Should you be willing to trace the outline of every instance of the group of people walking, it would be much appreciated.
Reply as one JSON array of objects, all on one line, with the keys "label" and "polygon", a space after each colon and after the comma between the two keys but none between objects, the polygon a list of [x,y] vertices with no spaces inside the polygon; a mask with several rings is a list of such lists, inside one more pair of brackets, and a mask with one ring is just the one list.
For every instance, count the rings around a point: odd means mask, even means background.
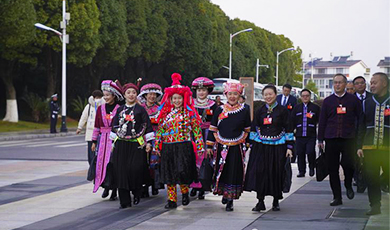
[{"label": "group of people walking", "polygon": [[[90,151],[88,159],[95,171],[93,193],[101,187],[105,188],[102,197],[107,197],[112,189],[110,200],[116,200],[118,191],[121,208],[127,208],[138,204],[142,197],[148,196],[150,185],[154,196],[166,185],[168,198],[165,208],[172,209],[177,207],[177,185],[179,185],[182,196],[182,205],[187,206],[190,202],[190,196],[198,195],[198,199],[204,199],[205,191],[210,190],[199,181],[199,173],[203,160],[207,157],[213,164],[214,169],[213,182],[213,193],[222,197],[221,203],[226,205],[226,211],[234,211],[233,201],[238,199],[244,191],[255,191],[258,202],[254,206],[253,211],[265,210],[264,196],[273,196],[272,211],[280,211],[279,200],[283,198],[283,188],[286,176],[285,165],[288,158],[298,157],[298,177],[304,177],[306,172],[306,154],[309,162],[309,176],[315,176],[315,146],[318,138],[318,147],[324,149],[334,198],[330,205],[341,205],[342,199],[339,172],[340,163],[344,170],[347,198],[352,199],[354,195],[352,181],[357,155],[365,158],[368,180],[368,191],[371,209],[367,214],[380,214],[380,190],[379,175],[381,166],[388,182],[390,111],[389,80],[383,72],[374,74],[371,81],[372,96],[361,100],[354,95],[345,92],[347,78],[341,74],[334,75],[334,93],[324,100],[321,108],[310,101],[311,91],[304,88],[300,93],[302,103],[297,104],[297,99],[290,95],[291,86],[287,84],[283,87],[283,95],[277,95],[277,88],[272,85],[265,86],[262,92],[265,103],[256,110],[252,121],[249,106],[239,102],[244,90],[244,84],[229,82],[224,83],[224,94],[228,100],[225,104],[208,99],[208,95],[214,88],[213,80],[203,77],[196,78],[190,87],[181,84],[181,74],[173,73],[172,78],[172,85],[163,90],[159,85],[152,83],[144,85],[140,91],[139,84],[128,83],[122,86],[116,81],[107,80],[102,82],[104,104],[94,95],[89,108],[84,110],[79,126],[78,133],[89,118],[94,119],[94,127],[88,147]],[[250,153],[249,160],[246,165],[245,158]],[[92,165],[94,156],[96,161],[96,166]]]}]

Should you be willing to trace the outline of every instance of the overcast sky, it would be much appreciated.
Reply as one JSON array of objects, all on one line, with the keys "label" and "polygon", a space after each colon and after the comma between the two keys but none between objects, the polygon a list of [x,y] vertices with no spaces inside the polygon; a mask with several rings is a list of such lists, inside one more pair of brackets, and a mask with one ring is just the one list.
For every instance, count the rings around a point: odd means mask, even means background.
[{"label": "overcast sky", "polygon": [[303,59],[308,61],[310,52],[315,57],[323,57],[324,60],[330,60],[330,52],[334,56],[349,55],[353,50],[353,59],[358,60],[363,60],[371,70],[371,74],[379,70],[377,66],[378,62],[386,56],[390,56],[390,0],[211,0],[214,4],[219,5],[224,12],[231,18],[237,18],[255,23],[258,26],[277,34],[283,34],[293,41],[294,46],[299,46],[303,51]]}]

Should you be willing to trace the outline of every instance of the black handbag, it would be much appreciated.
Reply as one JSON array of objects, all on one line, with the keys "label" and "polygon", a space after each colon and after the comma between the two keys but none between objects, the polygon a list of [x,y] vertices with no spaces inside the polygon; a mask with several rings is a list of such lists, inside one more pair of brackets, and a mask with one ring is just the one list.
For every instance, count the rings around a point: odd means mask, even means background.
[{"label": "black handbag", "polygon": [[210,158],[207,157],[203,159],[201,166],[199,170],[199,174],[198,178],[202,185],[203,190],[206,191],[212,191],[211,188],[213,182],[212,180],[214,172],[212,161]]},{"label": "black handbag", "polygon": [[93,181],[95,179],[96,173],[96,166],[97,156],[95,155],[93,159],[92,160],[92,161],[88,170],[87,176],[87,180],[89,181]]},{"label": "black handbag", "polygon": [[328,175],[329,174],[327,165],[325,156],[322,148],[320,148],[320,154],[319,156],[316,160],[316,180],[319,182],[323,181]]},{"label": "black handbag", "polygon": [[365,175],[365,169],[362,157],[357,160],[359,161],[356,168],[357,176],[356,180],[357,186],[357,192],[360,193],[364,193],[364,192],[367,187],[367,185]]},{"label": "black handbag", "polygon": [[285,168],[284,172],[285,174],[283,186],[283,193],[288,193],[290,191],[292,183],[292,173],[291,162],[291,158],[289,157],[288,156],[285,164]]}]

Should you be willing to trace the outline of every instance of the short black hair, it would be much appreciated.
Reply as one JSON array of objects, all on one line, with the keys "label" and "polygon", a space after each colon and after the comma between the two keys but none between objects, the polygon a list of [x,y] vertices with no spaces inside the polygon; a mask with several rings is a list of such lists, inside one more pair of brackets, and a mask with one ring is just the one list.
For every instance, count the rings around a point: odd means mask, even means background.
[{"label": "short black hair", "polygon": [[93,98],[100,97],[100,98],[103,97],[103,94],[101,90],[94,90],[92,93]]},{"label": "short black hair", "polygon": [[303,92],[308,92],[311,96],[311,91],[308,89],[305,88],[301,90],[300,94],[301,96]]},{"label": "short black hair", "polygon": [[291,90],[292,88],[293,87],[289,84],[285,84],[284,83],[283,88],[287,88]]},{"label": "short black hair", "polygon": [[240,95],[241,98],[245,100],[246,100],[246,96],[244,95]]},{"label": "short black hair", "polygon": [[277,90],[275,86],[273,84],[269,84],[265,86],[262,91],[262,94],[264,94],[264,91],[267,89],[272,89],[275,93],[276,94],[277,94]]},{"label": "short black hair", "polygon": [[381,77],[387,84],[387,88],[389,88],[389,85],[390,81],[387,75],[388,74],[386,74],[382,72],[377,72],[373,74],[373,76],[377,76],[376,75]]},{"label": "short black hair", "polygon": [[342,76],[346,84],[348,82],[347,78],[344,74],[338,73],[334,75],[333,78],[333,79],[338,76]]},{"label": "short black hair", "polygon": [[356,80],[359,79],[363,79],[364,81],[364,83],[366,83],[366,79],[362,76],[358,76],[354,78],[352,82],[355,83]]}]

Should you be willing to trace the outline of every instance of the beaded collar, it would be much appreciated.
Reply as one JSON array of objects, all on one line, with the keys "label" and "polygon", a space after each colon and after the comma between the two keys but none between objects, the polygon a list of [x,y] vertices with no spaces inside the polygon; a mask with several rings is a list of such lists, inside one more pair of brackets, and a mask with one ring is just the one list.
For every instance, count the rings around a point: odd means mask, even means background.
[{"label": "beaded collar", "polygon": [[200,100],[196,98],[194,101],[194,107],[197,108],[203,109],[212,107],[215,103],[214,101],[206,98],[205,100]]}]

